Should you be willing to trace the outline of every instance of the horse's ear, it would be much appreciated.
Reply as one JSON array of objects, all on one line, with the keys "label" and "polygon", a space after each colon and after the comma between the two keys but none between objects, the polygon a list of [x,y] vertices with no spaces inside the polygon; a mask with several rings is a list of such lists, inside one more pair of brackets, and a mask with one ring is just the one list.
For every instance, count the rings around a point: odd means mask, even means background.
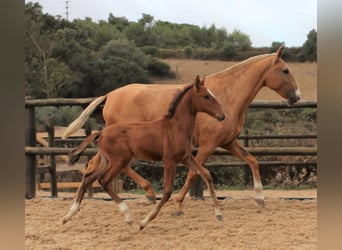
[{"label": "horse's ear", "polygon": [[201,86],[204,86],[206,75],[204,75],[202,81],[201,82]]},{"label": "horse's ear", "polygon": [[195,83],[194,84],[196,89],[199,89],[202,84],[200,78],[199,74],[198,76],[197,74],[195,81]]},{"label": "horse's ear", "polygon": [[276,52],[276,58],[275,62],[279,62],[277,61],[281,58],[283,49],[284,47],[284,45],[280,45],[280,46]]}]

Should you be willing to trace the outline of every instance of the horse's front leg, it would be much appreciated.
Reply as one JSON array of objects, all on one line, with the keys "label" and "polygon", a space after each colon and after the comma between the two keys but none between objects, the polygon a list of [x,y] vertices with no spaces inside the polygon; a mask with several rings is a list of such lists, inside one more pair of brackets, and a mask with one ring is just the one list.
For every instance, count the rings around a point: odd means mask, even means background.
[{"label": "horse's front leg", "polygon": [[126,166],[122,171],[123,172],[135,181],[141,188],[145,190],[146,194],[145,196],[148,200],[150,202],[154,204],[155,202],[156,204],[156,198],[155,193],[153,189],[151,184],[145,179],[134,171],[130,166]]},{"label": "horse's front leg", "polygon": [[212,198],[214,206],[216,218],[221,221],[223,220],[223,215],[219,207],[219,205],[215,191],[213,185],[213,180],[210,174],[209,170],[208,170],[199,164],[192,155],[186,159],[183,163],[185,165],[190,169],[199,174],[206,184],[210,192],[210,194]]},{"label": "horse's front leg", "polygon": [[265,205],[263,192],[263,188],[260,176],[259,170],[259,166],[258,162],[254,156],[252,155],[238,143],[236,139],[230,143],[226,145],[221,147],[229,151],[233,154],[246,162],[249,166],[252,171],[253,176],[254,188],[256,192],[257,197],[256,195],[255,201],[262,207],[266,206]]}]

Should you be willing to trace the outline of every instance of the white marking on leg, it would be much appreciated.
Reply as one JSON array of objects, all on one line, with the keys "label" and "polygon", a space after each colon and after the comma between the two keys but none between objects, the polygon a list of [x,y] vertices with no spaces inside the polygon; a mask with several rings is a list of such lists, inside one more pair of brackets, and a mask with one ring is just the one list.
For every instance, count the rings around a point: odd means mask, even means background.
[{"label": "white marking on leg", "polygon": [[264,200],[263,189],[262,183],[258,182],[259,181],[254,180],[254,190],[256,191],[257,195],[257,199],[261,199]]},{"label": "white marking on leg", "polygon": [[155,212],[157,208],[156,208],[150,212],[146,218],[142,221],[141,220],[140,226],[144,228],[151,220],[152,215],[156,213]]},{"label": "white marking on leg", "polygon": [[295,93],[298,98],[299,100],[301,96],[301,94],[300,89],[298,88],[295,92]]},{"label": "white marking on leg", "polygon": [[132,216],[128,207],[126,204],[127,203],[121,202],[119,205],[120,210],[124,213],[125,217],[125,221],[128,223],[131,223],[132,221]]},{"label": "white marking on leg", "polygon": [[223,215],[220,209],[219,208],[215,208],[215,214],[217,218],[223,218]]},{"label": "white marking on leg", "polygon": [[80,204],[76,202],[74,202],[67,215],[64,217],[63,222],[64,223],[70,220],[71,217],[79,211]]}]

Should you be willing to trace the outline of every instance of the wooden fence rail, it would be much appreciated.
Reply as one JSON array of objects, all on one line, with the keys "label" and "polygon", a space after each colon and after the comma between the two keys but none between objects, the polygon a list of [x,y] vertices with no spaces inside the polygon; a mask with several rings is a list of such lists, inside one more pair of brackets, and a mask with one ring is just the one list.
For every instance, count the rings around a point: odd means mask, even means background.
[{"label": "wooden fence rail", "polygon": [[[26,192],[25,197],[28,199],[35,197],[36,183],[36,155],[49,155],[52,162],[49,167],[49,172],[52,178],[50,183],[52,196],[57,196],[56,169],[54,158],[55,155],[66,155],[73,149],[67,148],[62,148],[54,146],[59,139],[53,138],[49,138],[49,147],[36,147],[35,112],[35,107],[44,106],[66,106],[71,105],[82,106],[86,106],[96,98],[56,98],[52,99],[45,99],[25,100],[25,114],[26,120],[25,143],[25,153],[26,163],[25,170]],[[242,135],[238,138],[244,140],[246,149],[254,155],[317,155],[317,147],[249,147],[248,140],[253,139],[317,139],[317,135]],[[253,101],[249,108],[287,109],[298,108],[317,108],[317,103],[313,101],[306,101],[304,100],[293,106],[289,106],[285,101]],[[261,166],[271,166],[298,165],[317,165],[317,161],[305,162],[287,162],[273,161],[271,162],[259,162]],[[220,162],[216,163],[210,163],[204,164],[209,168],[213,167],[230,166],[246,166],[245,162],[235,162],[227,163]],[[84,155],[92,156],[97,152],[97,148],[89,148],[84,151]],[[213,155],[231,155],[227,151],[220,149],[216,149]],[[51,133],[51,125],[50,130]]]}]

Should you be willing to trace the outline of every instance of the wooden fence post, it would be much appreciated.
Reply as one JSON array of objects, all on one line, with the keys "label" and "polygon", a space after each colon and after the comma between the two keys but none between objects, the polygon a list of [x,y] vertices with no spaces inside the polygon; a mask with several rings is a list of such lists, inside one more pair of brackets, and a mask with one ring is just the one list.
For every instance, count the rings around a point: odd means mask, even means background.
[{"label": "wooden fence post", "polygon": [[[56,165],[56,158],[54,155],[50,155],[50,163],[49,170],[50,176],[51,192],[51,196],[53,197],[57,197],[57,184]],[[49,147],[54,147],[55,145],[55,129],[54,125],[53,116],[52,114],[48,114],[48,117],[46,121],[46,128],[48,133]]]},{"label": "wooden fence post", "polygon": [[[26,191],[25,198],[27,199],[31,199],[35,197],[36,193],[36,156],[33,154],[25,154],[25,179]],[[25,110],[25,118],[26,122],[25,135],[25,145],[34,147],[35,145],[36,140],[35,119],[35,111],[34,107],[26,107]]]},{"label": "wooden fence post", "polygon": [[[50,161],[49,170],[50,176],[51,192],[51,196],[53,197],[57,197],[57,185],[56,166],[55,155],[50,155]],[[48,116],[46,126],[48,134],[48,139],[49,147],[53,147],[55,146],[54,133],[54,123],[53,118],[51,114],[48,114]]]}]

